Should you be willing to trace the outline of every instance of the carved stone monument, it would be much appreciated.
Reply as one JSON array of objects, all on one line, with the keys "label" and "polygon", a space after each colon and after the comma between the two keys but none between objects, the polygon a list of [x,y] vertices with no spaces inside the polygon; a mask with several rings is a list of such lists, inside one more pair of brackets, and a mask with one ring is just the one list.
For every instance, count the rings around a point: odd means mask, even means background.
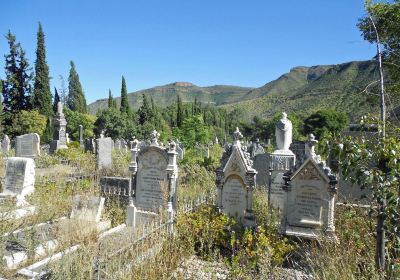
[{"label": "carved stone monument", "polygon": [[114,143],[110,137],[104,137],[103,133],[100,138],[96,140],[96,150],[97,168],[100,169],[107,168],[111,168],[112,166],[112,152]]},{"label": "carved stone monument", "polygon": [[270,194],[270,203],[272,206],[281,210],[283,209],[285,201],[284,197],[284,193],[281,187],[283,183],[283,174],[287,171],[291,169],[295,164],[295,155],[289,148],[292,141],[292,125],[291,121],[287,118],[287,114],[283,112],[282,114],[282,118],[277,122],[275,132],[277,148],[270,156],[270,163],[269,165],[272,171],[269,186],[268,186]]},{"label": "carved stone monument", "polygon": [[249,149],[249,152],[252,159],[257,155],[260,154],[264,154],[265,152],[264,148],[262,147],[259,139],[258,138],[253,142],[251,143],[248,149]]},{"label": "carved stone monument", "polygon": [[1,149],[2,153],[8,153],[10,150],[10,137],[9,139],[8,135],[4,135],[4,137],[1,142]]},{"label": "carved stone monument", "polygon": [[11,157],[7,159],[6,165],[6,169],[5,186],[3,193],[0,194],[0,197],[15,196],[17,200],[17,206],[23,206],[28,205],[24,198],[28,195],[34,193],[35,173],[35,164],[34,160],[30,158]]},{"label": "carved stone monument", "polygon": [[132,190],[131,178],[113,177],[103,177],[101,178],[100,179],[100,189],[102,196],[103,196],[107,199],[111,197],[115,197],[119,199],[124,204],[128,205],[129,201],[129,198],[133,195]]},{"label": "carved stone monument", "polygon": [[221,165],[216,171],[216,183],[218,190],[217,207],[224,213],[233,218],[238,222],[246,227],[255,227],[255,220],[252,207],[253,197],[253,192],[255,188],[257,171],[252,168],[252,162],[249,155],[246,151],[246,148],[241,144],[240,139],[243,137],[238,128],[233,132],[234,143],[225,150],[221,160]]},{"label": "carved stone monument", "polygon": [[139,142],[135,138],[131,143],[131,161],[129,165],[129,169],[132,174],[132,181],[136,183],[133,187],[134,198],[132,197],[128,210],[127,224],[134,227],[147,222],[157,216],[161,208],[166,208],[169,215],[169,220],[174,218],[176,206],[176,191],[178,175],[178,167],[176,162],[177,158],[176,146],[175,142],[171,141],[168,148],[161,146],[158,142],[159,134],[156,130],[151,133],[151,140],[149,145],[144,146],[139,149]]},{"label": "carved stone monument", "polygon": [[36,133],[31,133],[29,134],[22,135],[16,137],[15,153],[17,157],[22,157],[35,158],[40,155],[40,138],[38,134]]},{"label": "carved stone monument", "polygon": [[53,119],[53,123],[54,129],[53,139],[50,145],[50,153],[53,153],[60,149],[67,149],[67,138],[66,127],[67,123],[63,112],[63,104],[60,102],[58,102],[57,107],[57,112]]},{"label": "carved stone monument", "polygon": [[289,171],[284,175],[285,183],[283,187],[286,199],[281,226],[283,234],[312,239],[318,239],[324,237],[330,238],[336,241],[334,221],[334,213],[337,181],[336,176],[332,174],[330,168],[326,164],[314,151],[314,147],[317,142],[312,134],[306,147],[306,160],[295,172]]}]

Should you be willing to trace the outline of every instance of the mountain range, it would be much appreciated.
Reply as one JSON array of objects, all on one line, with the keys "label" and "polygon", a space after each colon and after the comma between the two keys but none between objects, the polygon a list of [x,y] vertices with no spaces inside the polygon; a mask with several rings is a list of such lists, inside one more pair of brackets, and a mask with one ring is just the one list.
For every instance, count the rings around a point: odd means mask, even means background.
[{"label": "mountain range", "polygon": [[[193,102],[195,98],[202,103],[225,108],[230,111],[236,109],[242,111],[245,118],[250,119],[256,115],[264,118],[268,118],[281,111],[294,112],[306,115],[319,109],[333,109],[348,113],[353,121],[357,121],[361,115],[378,110],[379,98],[376,94],[371,93],[377,92],[377,88],[369,87],[368,93],[364,91],[368,84],[378,79],[378,74],[376,61],[356,61],[334,65],[321,65],[309,67],[301,66],[293,68],[290,71],[258,88],[244,87],[228,85],[219,85],[200,87],[188,82],[177,82],[134,92],[128,94],[129,104],[135,111],[142,105],[142,94],[153,98],[154,103],[161,107],[165,107],[176,102],[178,93],[184,102]],[[107,107],[107,99],[99,99],[88,106],[90,113],[94,114],[99,110]],[[400,105],[400,100],[393,100],[393,107]],[[118,105],[121,98],[116,97]]]}]

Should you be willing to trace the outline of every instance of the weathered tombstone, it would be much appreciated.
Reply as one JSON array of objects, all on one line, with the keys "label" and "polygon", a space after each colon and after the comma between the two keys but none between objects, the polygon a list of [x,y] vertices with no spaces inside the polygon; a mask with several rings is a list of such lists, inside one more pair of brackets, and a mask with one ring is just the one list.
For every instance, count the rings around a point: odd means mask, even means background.
[{"label": "weathered tombstone", "polygon": [[53,119],[54,130],[53,139],[50,145],[50,152],[53,153],[60,149],[67,149],[67,142],[68,140],[66,131],[66,127],[67,123],[63,112],[63,104],[60,102],[58,102],[57,107],[57,112]]},{"label": "weathered tombstone", "polygon": [[296,159],[294,154],[289,148],[292,141],[292,123],[287,117],[287,113],[282,113],[282,118],[277,122],[275,132],[277,148],[270,156],[271,177],[268,188],[269,188],[270,205],[281,210],[283,209],[285,201],[285,195],[281,187],[283,183],[283,174],[287,171],[291,169],[295,164]]},{"label": "weathered tombstone", "polygon": [[131,161],[129,165],[129,169],[132,173],[133,179],[136,184],[133,191],[134,195],[128,207],[128,212],[127,225],[136,226],[142,223],[145,223],[155,217],[161,208],[166,208],[169,214],[169,218],[172,219],[174,215],[176,206],[176,191],[178,175],[178,167],[176,163],[176,159],[177,155],[175,142],[171,141],[168,148],[162,147],[158,142],[159,133],[156,131],[151,132],[151,141],[149,145],[142,147],[139,152],[139,142],[135,138],[131,143]]},{"label": "weathered tombstone", "polygon": [[22,135],[16,137],[16,141],[15,150],[16,157],[23,157],[34,158],[38,156],[40,156],[40,138],[38,134],[36,133],[31,133],[29,134]]},{"label": "weathered tombstone", "polygon": [[80,147],[82,148],[84,147],[83,136],[83,125],[79,125],[79,139]]},{"label": "weathered tombstone", "polygon": [[107,198],[110,197],[116,197],[122,202],[128,205],[129,199],[132,195],[131,180],[130,178],[112,177],[102,177],[100,180],[100,186],[102,195]]},{"label": "weathered tombstone", "polygon": [[114,149],[121,150],[122,146],[121,140],[117,139],[114,141]]},{"label": "weathered tombstone", "polygon": [[257,137],[256,141],[252,142],[248,149],[249,149],[250,157],[253,159],[256,155],[260,154],[264,154],[265,153],[264,149],[261,145],[259,140]]},{"label": "weathered tombstone", "polygon": [[216,171],[216,183],[218,191],[217,205],[221,211],[229,216],[234,218],[240,223],[247,227],[251,227],[255,226],[255,220],[252,205],[253,198],[252,198],[256,183],[255,179],[257,171],[252,168],[252,162],[249,157],[249,156],[242,147],[240,140],[243,136],[237,127],[233,134],[234,140],[233,144],[229,149],[225,150],[221,160],[221,165]]},{"label": "weathered tombstone", "polygon": [[260,154],[257,154],[253,159],[253,168],[257,171],[256,182],[257,186],[262,186],[267,187],[269,182],[269,178],[270,158],[270,154],[268,153],[264,153]]},{"label": "weathered tombstone", "polygon": [[96,147],[97,167],[98,169],[107,168],[111,168],[112,166],[112,156],[113,142],[111,138],[109,137],[102,137],[96,140]]},{"label": "weathered tombstone", "polygon": [[314,147],[317,142],[312,135],[307,145],[309,148],[306,152],[307,159],[295,172],[289,171],[284,175],[286,181],[283,187],[285,191],[286,202],[283,213],[282,225],[282,232],[286,235],[314,239],[326,238],[336,240],[334,221],[334,214],[337,179],[331,172],[330,168],[326,166],[325,162],[321,160],[320,156],[315,154]]},{"label": "weathered tombstone", "polygon": [[85,141],[85,152],[95,153],[96,149],[95,150],[96,144],[95,139],[87,138]]},{"label": "weathered tombstone", "polygon": [[77,219],[92,222],[96,222],[96,223],[100,222],[101,217],[104,207],[105,198],[93,196],[89,197],[85,197],[78,195],[73,197],[73,208],[71,214],[71,219]]},{"label": "weathered tombstone", "polygon": [[306,144],[304,141],[295,140],[291,143],[290,147],[290,150],[295,154],[296,162],[295,167],[298,167],[304,162],[305,158],[305,148]]},{"label": "weathered tombstone", "polygon": [[10,149],[10,137],[9,139],[8,135],[4,135],[4,136],[1,142],[1,149],[2,153],[8,153]]},{"label": "weathered tombstone", "polygon": [[30,158],[11,157],[7,159],[6,165],[6,169],[5,186],[3,191],[0,196],[4,197],[9,196],[16,196],[17,200],[17,206],[23,206],[27,204],[24,197],[34,192],[35,174],[35,164],[34,160]]}]

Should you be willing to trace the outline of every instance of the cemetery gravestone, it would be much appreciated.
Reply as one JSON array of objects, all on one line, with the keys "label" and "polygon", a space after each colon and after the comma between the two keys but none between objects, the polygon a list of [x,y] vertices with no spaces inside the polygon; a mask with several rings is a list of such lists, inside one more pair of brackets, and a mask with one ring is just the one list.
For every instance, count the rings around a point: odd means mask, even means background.
[{"label": "cemetery gravestone", "polygon": [[255,221],[252,206],[252,198],[255,187],[255,179],[257,171],[252,168],[252,162],[245,148],[244,150],[239,139],[243,137],[237,127],[233,135],[234,139],[233,145],[225,151],[221,160],[221,165],[216,171],[216,183],[218,191],[217,205],[222,212],[236,219],[236,221],[247,227],[255,227]]},{"label": "cemetery gravestone", "polygon": [[292,173],[291,171],[285,174],[285,178],[286,182],[284,188],[287,202],[285,204],[282,225],[283,234],[312,239],[318,239],[324,237],[335,240],[334,212],[337,180],[325,162],[320,160],[320,156],[316,155],[313,148],[316,143],[315,138],[311,137],[308,146],[311,148],[306,152],[307,159],[299,168]]},{"label": "cemetery gravestone", "polygon": [[101,218],[102,213],[104,208],[104,203],[105,199],[102,197],[90,196],[92,197],[85,197],[78,195],[73,198],[73,208],[71,214],[71,219],[77,219],[86,221],[99,223]]},{"label": "cemetery gravestone", "polygon": [[107,168],[111,168],[112,166],[112,156],[113,142],[111,138],[109,137],[103,137],[96,140],[96,149],[97,163],[97,167],[98,169]]},{"label": "cemetery gravestone", "polygon": [[53,153],[60,149],[68,149],[67,145],[68,137],[66,131],[66,127],[67,123],[63,112],[63,104],[60,102],[58,102],[57,107],[57,112],[53,119],[54,129],[53,141],[51,142],[50,147],[50,152]]},{"label": "cemetery gravestone", "polygon": [[262,186],[267,187],[269,182],[269,178],[270,158],[270,154],[268,153],[264,153],[262,154],[257,154],[253,159],[253,166],[254,168],[257,172],[256,180],[257,186]]},{"label": "cemetery gravestone", "polygon": [[170,142],[169,147],[165,148],[158,143],[159,132],[153,131],[151,135],[151,141],[150,145],[144,146],[139,150],[139,143],[136,139],[131,142],[132,147],[131,149],[132,157],[129,165],[129,169],[135,179],[136,184],[133,191],[134,195],[128,207],[128,214],[127,225],[136,226],[141,223],[145,223],[149,219],[153,219],[160,209],[166,207],[171,219],[174,214],[176,206],[176,192],[178,173],[178,168],[176,162],[177,155],[175,142]]},{"label": "cemetery gravestone", "polygon": [[85,152],[95,153],[94,152],[96,151],[95,146],[96,148],[96,143],[94,139],[87,138],[85,141]]},{"label": "cemetery gravestone", "polygon": [[22,206],[26,204],[25,197],[26,196],[34,192],[35,174],[35,164],[34,160],[30,158],[25,158],[11,157],[7,159],[6,168],[5,188],[1,196],[17,196],[17,206]]},{"label": "cemetery gravestone", "polygon": [[4,135],[4,137],[1,142],[1,149],[2,153],[8,153],[10,149],[10,137],[9,139],[8,135]]},{"label": "cemetery gravestone", "polygon": [[16,137],[15,153],[17,157],[23,157],[34,158],[38,156],[40,156],[40,138],[38,134],[36,133],[30,133],[32,134],[27,134],[19,136]]},{"label": "cemetery gravestone", "polygon": [[292,141],[292,123],[287,117],[287,113],[282,113],[282,118],[277,122],[275,132],[276,137],[277,149],[270,156],[270,166],[272,171],[271,180],[269,187],[269,195],[271,200],[270,202],[272,206],[281,210],[283,209],[285,201],[285,195],[281,187],[283,183],[283,174],[287,171],[291,169],[295,164],[295,155],[289,148]]}]

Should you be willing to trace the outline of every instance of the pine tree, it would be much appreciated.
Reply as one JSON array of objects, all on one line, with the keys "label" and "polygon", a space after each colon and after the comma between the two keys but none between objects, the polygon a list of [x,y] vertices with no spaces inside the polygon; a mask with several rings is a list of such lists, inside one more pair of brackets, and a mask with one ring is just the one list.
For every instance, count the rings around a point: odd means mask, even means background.
[{"label": "pine tree", "polygon": [[121,102],[120,111],[129,114],[131,113],[131,110],[129,104],[127,92],[126,84],[124,76],[122,76],[122,80],[121,95]]},{"label": "pine tree", "polygon": [[58,93],[56,86],[54,89],[55,91],[53,105],[53,112],[54,114],[57,113],[58,102],[60,102],[60,97]]},{"label": "pine tree", "polygon": [[113,100],[113,97],[110,89],[109,89],[108,104],[108,108],[113,108],[113,102],[114,104]]},{"label": "pine tree", "polygon": [[81,113],[86,113],[87,111],[86,101],[82,87],[79,78],[79,76],[76,70],[75,65],[73,61],[70,62],[71,67],[68,80],[69,82],[68,90],[69,90],[68,94],[67,103],[68,107],[73,111],[75,111]]},{"label": "pine tree", "polygon": [[181,126],[183,122],[183,114],[182,101],[180,95],[177,95],[177,118],[176,123],[178,127],[182,127]]},{"label": "pine tree", "polygon": [[41,23],[39,23],[39,29],[37,35],[37,45],[35,67],[35,76],[33,96],[33,108],[37,109],[42,114],[50,118],[53,114],[52,103],[52,98],[50,88],[49,68],[46,61],[45,38],[42,28]]}]

